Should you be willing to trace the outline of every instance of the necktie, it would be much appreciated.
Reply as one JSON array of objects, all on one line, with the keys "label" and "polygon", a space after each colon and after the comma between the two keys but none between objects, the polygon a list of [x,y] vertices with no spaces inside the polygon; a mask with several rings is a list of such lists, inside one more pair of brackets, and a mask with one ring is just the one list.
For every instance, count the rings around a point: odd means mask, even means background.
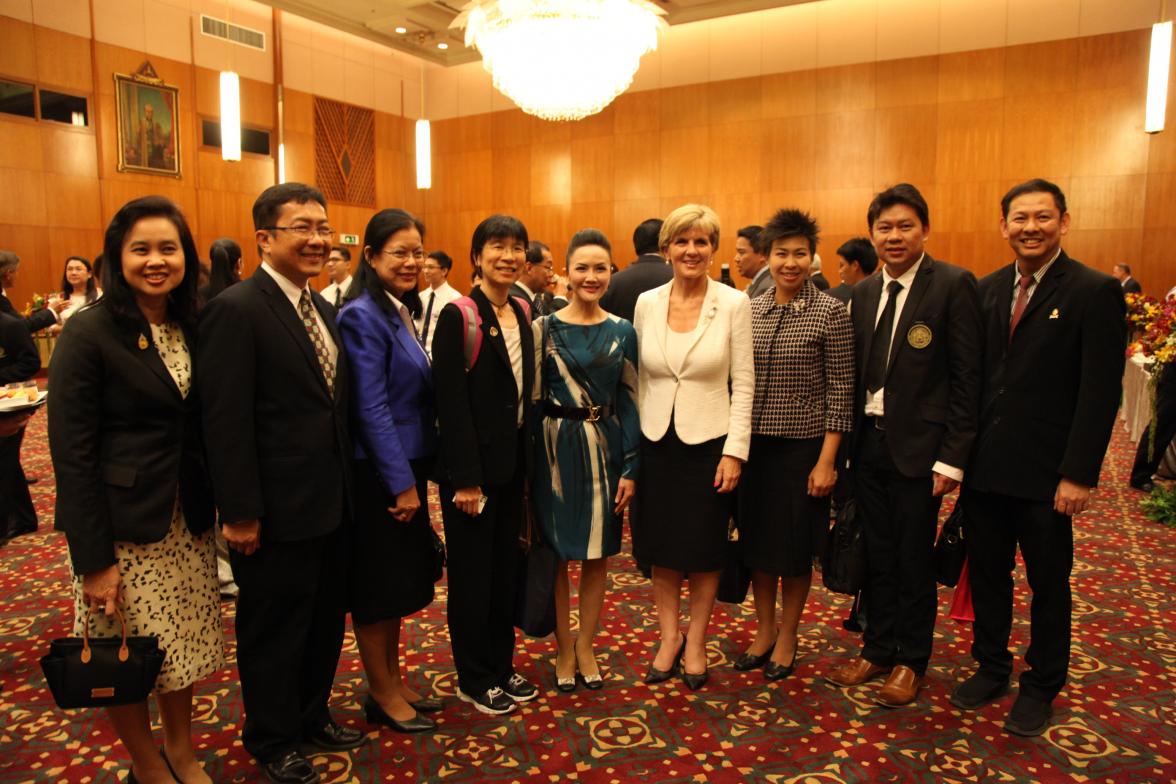
[{"label": "necktie", "polygon": [[338,309],[341,305],[343,292],[340,284],[336,284],[336,287],[334,301],[334,306]]},{"label": "necktie", "polygon": [[898,294],[904,287],[897,281],[891,281],[887,287],[888,299],[873,333],[865,380],[868,391],[874,393],[883,386],[889,354]]},{"label": "necktie", "polygon": [[422,331],[420,337],[420,341],[422,346],[427,348],[427,342],[430,326],[431,312],[434,304],[435,296],[435,291],[430,290],[429,297],[422,323]]},{"label": "necktie", "polygon": [[1019,289],[1011,318],[1009,332],[1009,341],[1011,342],[1013,335],[1023,315],[1029,300],[1029,290],[1035,281],[1034,276],[1023,275],[1018,282]]},{"label": "necktie", "polygon": [[309,292],[304,289],[299,299],[299,311],[305,328],[311,341],[322,370],[329,392],[333,397],[335,385],[335,368],[329,354],[326,342],[315,317],[313,306]]},{"label": "necktie", "polygon": [[544,301],[542,293],[534,295],[532,304],[533,306],[533,316],[545,315],[544,305]]}]

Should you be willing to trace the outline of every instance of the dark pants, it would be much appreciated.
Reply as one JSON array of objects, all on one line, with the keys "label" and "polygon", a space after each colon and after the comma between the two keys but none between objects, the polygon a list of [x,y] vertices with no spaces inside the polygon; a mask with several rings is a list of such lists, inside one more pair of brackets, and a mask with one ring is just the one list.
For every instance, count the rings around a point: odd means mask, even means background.
[{"label": "dark pants", "polygon": [[937,613],[937,594],[933,550],[941,498],[932,496],[931,477],[910,478],[900,474],[890,457],[884,431],[877,430],[868,418],[857,443],[854,478],[858,512],[862,515],[868,563],[865,593],[869,598],[869,618],[865,629],[862,656],[874,664],[886,666],[906,665],[922,676],[925,672],[932,650],[934,625]]},{"label": "dark pants", "polygon": [[327,707],[341,650],[345,626],[347,585],[344,531],[342,527],[325,536],[294,542],[266,541],[263,522],[261,547],[248,557],[232,551],[230,556],[234,577],[239,589],[236,618],[237,656],[245,714],[243,741],[245,748],[262,763],[270,762],[297,748],[300,740],[322,728],[331,719]]},{"label": "dark pants", "polygon": [[[1131,484],[1139,486],[1151,481],[1159,466],[1170,444],[1176,436],[1176,392],[1175,385],[1170,382],[1159,385],[1156,394],[1156,414],[1145,430],[1138,445],[1130,479]],[[1154,452],[1149,456],[1150,435],[1153,429],[1156,435]]]},{"label": "dark pants", "polygon": [[969,490],[966,495],[966,540],[975,621],[972,653],[983,675],[993,680],[1007,680],[1011,675],[1013,657],[1007,648],[1012,624],[1013,581],[1016,547],[1020,546],[1032,595],[1030,614],[1030,644],[1025,659],[1030,668],[1020,675],[1021,693],[1048,702],[1058,695],[1066,680],[1070,646],[1071,614],[1070,576],[1073,562],[1072,518],[1055,512],[1051,502],[1019,499],[1008,496]]},{"label": "dark pants", "polygon": [[37,529],[37,518],[20,457],[25,430],[22,428],[19,432],[11,436],[0,438],[0,538],[20,532],[28,532]]},{"label": "dark pants", "polygon": [[523,476],[524,457],[521,444],[516,475],[506,484],[481,487],[488,500],[481,515],[472,517],[460,511],[452,501],[456,488],[445,482],[439,487],[447,553],[448,603],[447,617],[459,689],[474,697],[491,688],[502,686],[512,674],[515,643],[514,615],[520,560],[519,537],[524,517]]}]

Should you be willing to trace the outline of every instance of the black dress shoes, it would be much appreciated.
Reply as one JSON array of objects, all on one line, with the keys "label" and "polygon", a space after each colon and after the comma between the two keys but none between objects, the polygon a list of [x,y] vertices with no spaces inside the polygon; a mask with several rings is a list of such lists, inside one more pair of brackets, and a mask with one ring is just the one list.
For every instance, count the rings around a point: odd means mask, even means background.
[{"label": "black dress shoes", "polygon": [[682,679],[691,691],[696,691],[704,686],[708,680],[708,669],[704,669],[704,672],[698,674],[686,672],[683,667],[681,674]]},{"label": "black dress shoes", "polygon": [[290,751],[275,760],[263,764],[263,769],[268,780],[277,784],[317,784],[320,780],[320,776],[307,759],[296,751]]},{"label": "black dress shoes", "polygon": [[1030,697],[1022,693],[1017,698],[1003,727],[1006,732],[1025,737],[1034,737],[1040,735],[1048,728],[1052,714],[1052,707],[1050,703]]},{"label": "black dress shoes", "polygon": [[950,695],[949,702],[955,707],[965,710],[975,710],[1002,696],[1008,691],[1009,685],[1007,680],[994,679],[977,672],[957,686]]},{"label": "black dress shoes", "polygon": [[681,644],[675,656],[674,662],[669,670],[661,670],[657,668],[651,663],[643,682],[650,685],[664,682],[669,680],[679,671],[686,644],[686,636],[683,635]]},{"label": "black dress shoes", "polygon": [[367,740],[364,733],[356,729],[344,727],[330,719],[325,725],[316,732],[306,738],[307,743],[325,751],[345,751],[359,747]]},{"label": "black dress shoes", "polygon": [[437,726],[434,720],[418,712],[413,718],[403,721],[398,720],[387,714],[370,694],[364,699],[363,708],[368,723],[385,726],[402,733],[415,733],[433,730]]},{"label": "black dress shoes", "polygon": [[420,713],[430,713],[442,711],[444,705],[441,699],[434,697],[424,697],[414,702],[408,704]]},{"label": "black dress shoes", "polygon": [[794,672],[798,651],[799,650],[795,650],[791,662],[787,665],[782,665],[775,662],[769,661],[764,669],[765,680],[772,682],[780,680],[789,676]]},{"label": "black dress shoes", "polygon": [[762,654],[756,656],[746,652],[740,654],[734,662],[734,669],[742,672],[751,671],[763,667],[769,662],[771,654],[771,648]]}]

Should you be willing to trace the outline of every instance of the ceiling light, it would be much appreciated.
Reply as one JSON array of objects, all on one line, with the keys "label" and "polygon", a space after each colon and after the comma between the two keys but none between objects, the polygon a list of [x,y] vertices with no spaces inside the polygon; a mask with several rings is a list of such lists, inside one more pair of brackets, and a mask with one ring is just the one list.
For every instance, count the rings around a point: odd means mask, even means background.
[{"label": "ceiling light", "polygon": [[1152,31],[1144,130],[1149,134],[1164,131],[1173,28],[1172,21],[1154,24]]},{"label": "ceiling light", "polygon": [[394,32],[402,35],[408,32],[407,28],[403,26],[396,26]]},{"label": "ceiling light", "polygon": [[222,152],[222,159],[226,161],[241,161],[240,85],[238,73],[223,70],[220,74],[220,113]]},{"label": "ceiling light", "polygon": [[441,50],[446,50],[450,47],[447,43],[443,42],[440,42],[437,44],[437,48]]},{"label": "ceiling light", "polygon": [[549,120],[576,120],[599,112],[630,86],[642,55],[657,48],[658,32],[665,27],[664,11],[647,0],[472,0],[450,26],[465,28],[465,45],[477,47],[496,88],[528,113]]}]

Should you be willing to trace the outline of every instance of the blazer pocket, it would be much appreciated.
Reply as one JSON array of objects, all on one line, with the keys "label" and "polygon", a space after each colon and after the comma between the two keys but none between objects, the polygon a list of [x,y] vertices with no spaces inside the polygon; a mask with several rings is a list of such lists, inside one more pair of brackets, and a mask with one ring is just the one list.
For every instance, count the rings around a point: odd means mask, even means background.
[{"label": "blazer pocket", "polygon": [[948,419],[948,412],[946,408],[938,406],[931,406],[925,405],[921,407],[921,416],[926,421],[941,424],[946,424]]},{"label": "blazer pocket", "polygon": [[114,464],[105,464],[103,467],[103,478],[106,484],[118,487],[129,488],[133,487],[135,483],[137,472],[135,468],[129,466]]}]

